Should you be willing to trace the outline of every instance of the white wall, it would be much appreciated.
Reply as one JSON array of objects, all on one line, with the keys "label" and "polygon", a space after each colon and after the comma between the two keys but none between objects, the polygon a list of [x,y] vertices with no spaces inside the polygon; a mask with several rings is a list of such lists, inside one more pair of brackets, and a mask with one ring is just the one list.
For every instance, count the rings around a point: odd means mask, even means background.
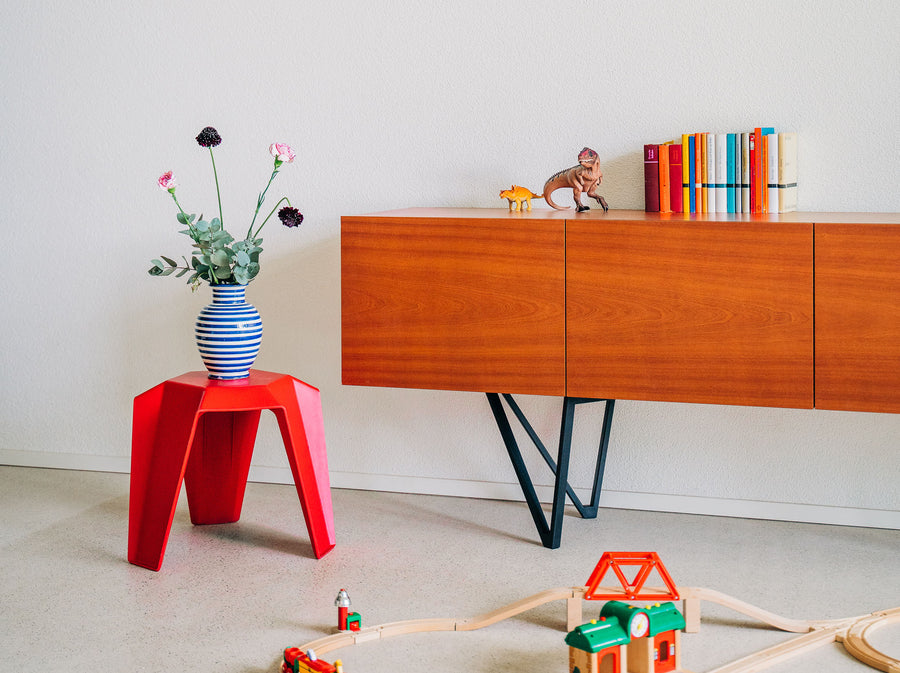
[{"label": "white wall", "polygon": [[[181,200],[192,213],[216,211],[209,158],[192,140],[204,125],[215,125],[225,138],[217,153],[226,223],[238,233],[244,229],[270,169],[269,142],[289,142],[300,158],[282,171],[271,195],[288,194],[308,218],[300,230],[267,227],[262,272],[248,294],[264,316],[266,335],[257,367],[296,375],[322,389],[333,484],[492,496],[515,494],[514,477],[483,395],[340,386],[339,216],[407,206],[506,207],[495,195],[512,182],[537,188],[588,144],[604,159],[604,194],[613,208],[643,208],[641,144],[675,138],[683,131],[740,131],[760,124],[800,132],[801,210],[899,211],[900,7],[894,0],[623,2],[363,2],[188,2],[19,1],[0,8],[3,101],[0,107],[3,302],[0,461],[18,464],[128,470],[132,396],[169,377],[201,366],[192,341],[193,318],[209,298],[208,287],[194,294],[180,281],[147,277],[150,257],[186,254],[189,240],[177,233],[172,202],[154,183],[163,170],[176,170]],[[900,416],[619,402],[607,470],[605,505],[850,522],[900,528]],[[290,479],[272,416],[261,430],[252,474],[258,479]],[[522,403],[551,444],[557,433],[559,400],[524,397]],[[580,435],[595,431],[600,411],[580,410]],[[577,485],[587,486],[587,458],[576,459]]]}]

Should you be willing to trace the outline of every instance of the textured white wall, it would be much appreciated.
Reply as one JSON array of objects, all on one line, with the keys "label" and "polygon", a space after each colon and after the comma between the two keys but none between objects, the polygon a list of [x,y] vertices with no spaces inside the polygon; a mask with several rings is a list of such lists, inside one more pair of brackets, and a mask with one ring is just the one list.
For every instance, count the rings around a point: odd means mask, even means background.
[{"label": "textured white wall", "polygon": [[[275,140],[293,144],[300,158],[283,170],[272,192],[289,194],[308,218],[300,230],[267,229],[263,269],[248,295],[264,316],[266,333],[258,368],[289,372],[322,388],[334,483],[392,485],[489,495],[514,479],[483,395],[340,386],[339,216],[406,206],[503,207],[496,192],[510,183],[538,186],[588,144],[604,159],[604,194],[613,208],[642,208],[642,143],[676,138],[682,131],[733,131],[762,124],[800,132],[800,209],[899,211],[900,7],[895,1],[630,2],[375,2],[154,2],[46,1],[5,3],[0,11],[3,101],[0,105],[0,199],[4,224],[0,460],[29,464],[128,468],[132,396],[167,378],[201,366],[192,341],[192,320],[208,299],[208,288],[193,295],[181,281],[146,276],[150,257],[187,253],[170,200],[154,183],[170,167],[180,176],[179,197],[191,212],[214,212],[215,195],[207,157],[192,139],[204,125],[215,125],[226,139],[217,152],[225,219],[238,232],[245,226],[271,165],[265,148]],[[900,416],[620,402],[605,486],[630,504],[653,503],[651,495],[698,497],[704,511],[743,501],[872,510],[872,521],[898,521]],[[265,419],[255,458],[256,474],[282,474],[286,465],[274,421]],[[521,401],[551,444],[555,440],[559,401],[528,397]],[[584,409],[581,433],[589,435],[599,413]]]}]

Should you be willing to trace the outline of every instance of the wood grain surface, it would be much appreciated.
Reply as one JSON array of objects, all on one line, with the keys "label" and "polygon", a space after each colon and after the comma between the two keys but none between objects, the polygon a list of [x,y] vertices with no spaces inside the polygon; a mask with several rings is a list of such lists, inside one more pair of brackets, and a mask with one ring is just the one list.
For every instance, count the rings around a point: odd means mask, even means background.
[{"label": "wood grain surface", "polygon": [[826,409],[890,412],[900,413],[900,226],[888,224],[816,224],[816,407]]},{"label": "wood grain surface", "polygon": [[565,395],[564,218],[494,217],[412,216],[401,213],[387,216],[342,217],[342,371],[344,384],[553,395]]},{"label": "wood grain surface", "polygon": [[686,222],[607,221],[568,221],[567,226],[567,276],[568,395],[627,399],[811,408],[813,404],[813,229],[810,223],[754,221]]}]

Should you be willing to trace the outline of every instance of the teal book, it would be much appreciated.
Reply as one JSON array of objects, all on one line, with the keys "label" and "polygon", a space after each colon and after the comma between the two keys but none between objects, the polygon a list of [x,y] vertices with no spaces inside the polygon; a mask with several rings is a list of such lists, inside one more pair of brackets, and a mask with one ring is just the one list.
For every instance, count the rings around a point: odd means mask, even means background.
[{"label": "teal book", "polygon": [[736,165],[735,156],[735,133],[728,133],[726,140],[727,145],[726,156],[726,170],[727,178],[726,187],[727,193],[726,197],[728,213],[735,213],[735,169]]}]

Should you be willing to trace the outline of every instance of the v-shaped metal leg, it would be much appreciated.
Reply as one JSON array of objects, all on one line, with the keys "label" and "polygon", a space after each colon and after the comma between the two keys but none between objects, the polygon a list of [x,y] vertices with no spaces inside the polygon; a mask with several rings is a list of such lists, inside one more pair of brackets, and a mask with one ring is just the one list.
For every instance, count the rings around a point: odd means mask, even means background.
[{"label": "v-shaped metal leg", "polygon": [[[502,396],[555,476],[554,495],[549,523],[538,498],[499,394],[487,392],[487,397],[542,543],[545,547],[554,549],[560,546],[565,501],[567,495],[583,518],[596,518],[606,459],[615,400],[564,397],[558,450],[556,462],[552,457],[511,395],[506,393]],[[604,401],[605,408],[590,504],[584,505],[569,484],[568,475],[575,407],[579,404]]]}]

